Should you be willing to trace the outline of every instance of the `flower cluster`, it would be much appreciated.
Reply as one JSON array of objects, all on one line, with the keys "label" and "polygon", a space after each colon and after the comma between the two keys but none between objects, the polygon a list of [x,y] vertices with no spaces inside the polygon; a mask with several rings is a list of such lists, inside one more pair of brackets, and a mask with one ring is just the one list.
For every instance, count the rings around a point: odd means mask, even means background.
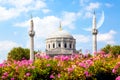
[{"label": "flower cluster", "polygon": [[120,58],[118,57],[114,57],[110,55],[106,54],[102,51],[101,51],[95,56],[89,56],[78,54],[73,54],[68,56],[62,55],[60,55],[52,57],[49,56],[44,53],[42,54],[36,54],[36,59],[34,62],[29,60],[13,61],[4,61],[4,62],[0,64],[0,80],[37,80],[41,79],[46,80],[82,80],[102,80],[120,80]]}]

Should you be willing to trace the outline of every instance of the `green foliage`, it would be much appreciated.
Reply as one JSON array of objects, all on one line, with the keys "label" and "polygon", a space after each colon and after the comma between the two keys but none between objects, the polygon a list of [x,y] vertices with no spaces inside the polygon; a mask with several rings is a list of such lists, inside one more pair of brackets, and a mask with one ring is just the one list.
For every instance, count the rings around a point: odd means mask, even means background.
[{"label": "green foliage", "polygon": [[103,49],[102,47],[102,51],[103,51],[108,54],[109,52],[110,54],[111,48],[112,46],[108,44],[109,45],[106,45]]},{"label": "green foliage", "polygon": [[102,49],[104,52],[109,53],[115,55],[115,56],[120,54],[120,45],[116,45],[112,46],[108,44],[109,45],[107,45],[103,48]]},{"label": "green foliage", "polygon": [[8,54],[8,60],[12,60],[10,59],[14,60],[18,60],[27,59],[28,61],[29,58],[30,50],[26,48],[25,49],[20,47],[15,47],[17,48],[13,48]]},{"label": "green foliage", "polygon": [[115,55],[119,55],[120,53],[120,46],[116,45],[117,46],[112,46],[111,50],[111,54]]}]

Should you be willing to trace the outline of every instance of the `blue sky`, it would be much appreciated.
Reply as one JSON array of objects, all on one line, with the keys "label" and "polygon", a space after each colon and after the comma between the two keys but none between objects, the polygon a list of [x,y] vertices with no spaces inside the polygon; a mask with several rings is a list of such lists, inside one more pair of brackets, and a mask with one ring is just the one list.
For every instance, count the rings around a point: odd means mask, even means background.
[{"label": "blue sky", "polygon": [[98,50],[99,50],[107,44],[116,45],[120,45],[120,37],[119,39],[120,31],[120,21],[119,23],[120,15],[120,10],[119,12],[120,4],[119,6],[120,1],[118,0],[0,0],[0,49],[0,62],[7,58],[7,55],[10,50],[14,47],[16,47],[20,46],[24,48],[29,48],[29,38],[28,33],[30,26],[30,17],[31,13],[33,16],[35,31],[36,32],[35,39],[35,50],[40,50],[44,51],[45,49],[45,40],[48,35],[53,32],[57,30],[59,26],[59,23],[61,20],[63,29],[67,31],[71,34],[76,38],[76,48],[77,50],[82,49],[85,54],[87,50],[88,51],[92,52],[92,36],[91,32],[92,26],[92,17],[94,9],[96,11],[97,25],[99,33],[98,36]]}]

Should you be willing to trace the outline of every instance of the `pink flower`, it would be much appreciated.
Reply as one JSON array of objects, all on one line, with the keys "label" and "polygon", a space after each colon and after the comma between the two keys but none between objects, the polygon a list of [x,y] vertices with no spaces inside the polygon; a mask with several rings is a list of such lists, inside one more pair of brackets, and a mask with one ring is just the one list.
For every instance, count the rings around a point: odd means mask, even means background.
[{"label": "pink flower", "polygon": [[82,62],[78,64],[80,67],[86,68],[86,64]]},{"label": "pink flower", "polygon": [[7,77],[8,75],[8,73],[6,72],[2,74]]},{"label": "pink flower", "polygon": [[113,73],[115,74],[116,73],[116,69],[113,69],[112,72]]},{"label": "pink flower", "polygon": [[28,73],[26,73],[26,76],[30,76],[31,75],[28,71]]},{"label": "pink flower", "polygon": [[56,75],[58,76],[59,79],[61,75],[60,74]]},{"label": "pink flower", "polygon": [[2,79],[5,79],[6,77],[7,76],[2,76]]},{"label": "pink flower", "polygon": [[47,55],[43,57],[46,59],[49,59],[51,57]]},{"label": "pink flower", "polygon": [[114,68],[114,69],[118,69],[119,67],[117,64]]},{"label": "pink flower", "polygon": [[99,54],[103,55],[107,54],[103,51],[99,51]]},{"label": "pink flower", "polygon": [[75,69],[72,68],[68,68],[68,72],[71,72]]},{"label": "pink flower", "polygon": [[47,67],[51,66],[49,65],[51,64],[47,64]]},{"label": "pink flower", "polygon": [[53,59],[59,59],[59,56],[54,56]]},{"label": "pink flower", "polygon": [[87,77],[91,76],[90,75],[88,71],[85,71],[84,73],[86,76]]},{"label": "pink flower", "polygon": [[120,80],[120,76],[119,76],[114,80]]},{"label": "pink flower", "polygon": [[49,76],[51,77],[49,78],[53,78],[54,80],[55,76],[53,74]]},{"label": "pink flower", "polygon": [[69,59],[69,57],[67,56],[61,56],[61,61],[68,61]]},{"label": "pink flower", "polygon": [[3,64],[0,64],[0,67],[3,67]]},{"label": "pink flower", "polygon": [[36,67],[34,66],[30,67],[33,69]]},{"label": "pink flower", "polygon": [[11,78],[11,80],[16,80],[13,78]]},{"label": "pink flower", "polygon": [[89,68],[93,63],[93,61],[91,60],[86,60],[86,64],[88,65]]}]

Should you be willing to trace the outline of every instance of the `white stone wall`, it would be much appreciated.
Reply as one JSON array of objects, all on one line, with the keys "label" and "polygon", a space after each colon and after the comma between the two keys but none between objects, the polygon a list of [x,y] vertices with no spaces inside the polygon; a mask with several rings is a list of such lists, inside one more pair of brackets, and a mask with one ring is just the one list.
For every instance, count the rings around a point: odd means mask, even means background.
[{"label": "white stone wall", "polygon": [[[69,53],[73,53],[76,50],[75,45],[76,45],[76,40],[74,38],[53,38],[51,39],[50,37],[49,39],[46,39],[46,51],[48,54],[54,54],[54,53],[57,54],[57,52],[62,53],[62,54],[69,54]],[[53,47],[53,44],[54,44],[54,47]],[[59,44],[61,44],[59,45]],[[59,46],[61,46],[59,47]],[[50,46],[50,47],[49,47]],[[66,46],[66,47],[65,47]]]}]

